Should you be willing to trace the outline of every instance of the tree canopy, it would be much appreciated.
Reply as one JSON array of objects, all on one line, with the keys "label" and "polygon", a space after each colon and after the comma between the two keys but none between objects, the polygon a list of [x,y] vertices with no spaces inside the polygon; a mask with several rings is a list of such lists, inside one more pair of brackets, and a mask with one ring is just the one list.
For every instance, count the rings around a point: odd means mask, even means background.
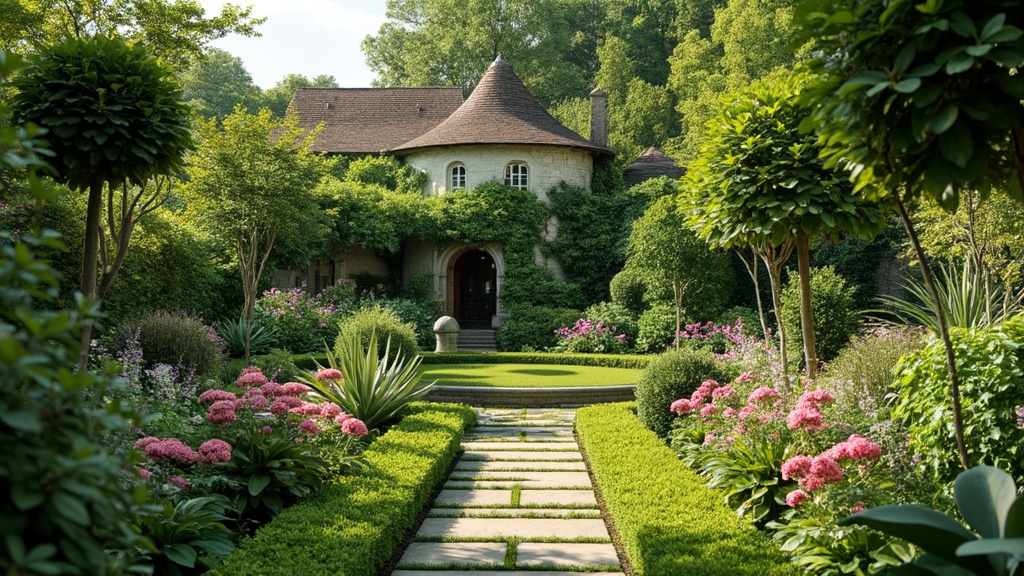
[{"label": "tree canopy", "polygon": [[120,38],[129,44],[143,44],[149,52],[177,69],[182,69],[202,58],[210,42],[231,33],[258,37],[257,27],[266,19],[252,17],[252,8],[226,3],[219,14],[209,17],[198,0],[0,0],[0,12],[6,16],[0,21],[0,48],[28,47],[36,48],[49,44],[57,44],[69,37],[81,37],[98,34]]}]

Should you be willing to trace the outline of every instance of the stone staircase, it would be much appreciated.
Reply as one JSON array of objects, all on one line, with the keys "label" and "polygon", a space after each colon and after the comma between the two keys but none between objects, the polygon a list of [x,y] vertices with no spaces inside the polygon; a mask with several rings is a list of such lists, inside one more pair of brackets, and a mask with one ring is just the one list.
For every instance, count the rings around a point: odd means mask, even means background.
[{"label": "stone staircase", "polygon": [[495,329],[461,329],[458,335],[457,346],[458,352],[497,352],[495,332]]}]

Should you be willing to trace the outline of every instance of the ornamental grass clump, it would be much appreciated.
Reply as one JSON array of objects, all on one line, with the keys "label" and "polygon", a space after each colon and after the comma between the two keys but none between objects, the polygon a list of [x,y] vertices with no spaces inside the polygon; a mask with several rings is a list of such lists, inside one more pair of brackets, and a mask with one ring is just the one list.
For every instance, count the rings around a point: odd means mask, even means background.
[{"label": "ornamental grass clump", "polygon": [[382,357],[378,352],[376,332],[371,331],[367,338],[369,345],[364,349],[362,336],[357,333],[342,333],[337,344],[336,354],[328,350],[327,357],[329,368],[319,367],[318,373],[303,375],[302,380],[327,402],[332,402],[362,421],[368,429],[374,429],[388,422],[408,403],[422,399],[435,384],[422,382],[417,369],[420,363],[419,356],[408,357],[398,350],[393,354],[389,337]]}]

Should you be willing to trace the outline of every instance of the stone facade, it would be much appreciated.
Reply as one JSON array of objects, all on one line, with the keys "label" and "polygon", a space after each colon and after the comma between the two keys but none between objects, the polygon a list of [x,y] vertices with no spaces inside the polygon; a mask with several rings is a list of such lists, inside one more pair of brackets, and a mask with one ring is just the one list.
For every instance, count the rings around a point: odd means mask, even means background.
[{"label": "stone facade", "polygon": [[472,189],[484,183],[494,181],[503,182],[506,166],[511,162],[525,162],[528,169],[528,189],[536,194],[543,202],[548,202],[547,191],[563,182],[589,190],[593,171],[593,154],[588,151],[570,148],[536,145],[496,145],[479,147],[467,145],[419,150],[405,156],[405,162],[426,173],[429,179],[423,191],[427,195],[440,194],[450,188],[449,169],[454,163],[460,163],[466,168],[466,188]]}]

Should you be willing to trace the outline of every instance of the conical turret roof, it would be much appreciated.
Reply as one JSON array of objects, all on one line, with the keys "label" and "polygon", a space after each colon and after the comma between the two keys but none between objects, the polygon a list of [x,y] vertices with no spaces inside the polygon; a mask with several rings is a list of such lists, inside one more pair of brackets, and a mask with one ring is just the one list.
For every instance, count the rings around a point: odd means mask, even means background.
[{"label": "conical turret roof", "polygon": [[423,148],[463,145],[498,144],[512,145],[531,144],[579,148],[602,154],[612,154],[609,149],[596,145],[562,125],[541,106],[506,62],[499,55],[489,68],[471,95],[450,117],[426,133],[393,149],[399,155]]}]

